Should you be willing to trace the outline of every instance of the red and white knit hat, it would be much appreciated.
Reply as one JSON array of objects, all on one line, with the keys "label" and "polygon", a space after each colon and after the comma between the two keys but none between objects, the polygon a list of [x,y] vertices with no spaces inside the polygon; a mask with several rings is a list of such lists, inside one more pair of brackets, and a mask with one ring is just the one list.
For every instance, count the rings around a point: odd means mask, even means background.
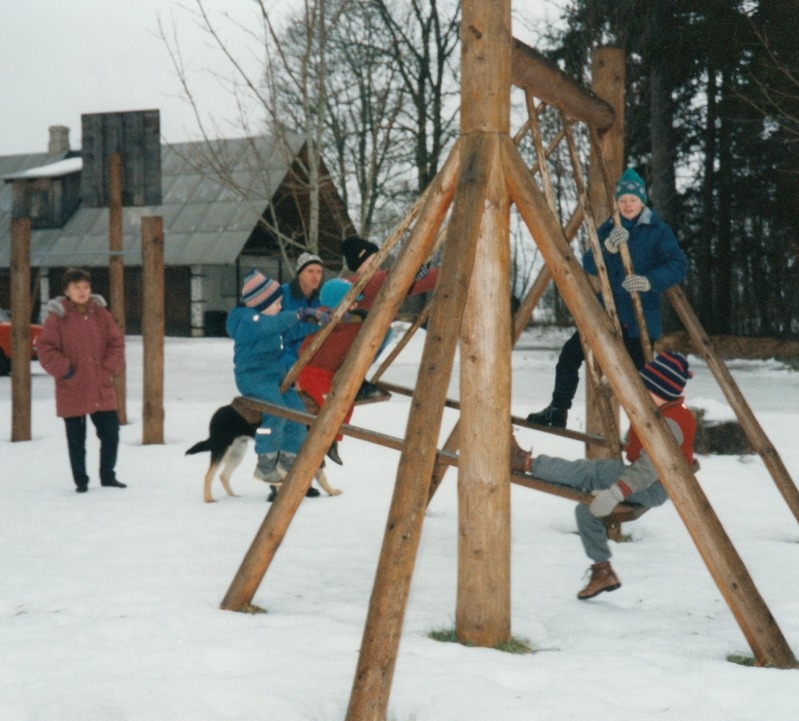
[{"label": "red and white knit hat", "polygon": [[646,388],[659,397],[668,400],[675,400],[682,395],[687,380],[695,375],[690,371],[687,358],[681,353],[673,351],[663,351],[640,369],[639,373]]},{"label": "red and white knit hat", "polygon": [[256,270],[253,270],[245,277],[241,295],[242,300],[246,306],[254,309],[260,312],[268,308],[284,294],[281,286],[277,281],[273,280]]}]

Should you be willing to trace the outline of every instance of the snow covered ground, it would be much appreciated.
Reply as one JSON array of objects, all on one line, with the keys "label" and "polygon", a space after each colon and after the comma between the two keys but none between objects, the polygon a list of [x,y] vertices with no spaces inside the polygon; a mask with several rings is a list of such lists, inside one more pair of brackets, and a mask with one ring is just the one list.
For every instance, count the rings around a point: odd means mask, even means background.
[{"label": "snow covered ground", "polygon": [[[210,414],[236,394],[232,376],[232,342],[226,339],[166,339],[165,444],[142,446],[141,407],[142,350],[140,337],[128,337],[128,425],[123,427],[118,473],[127,490],[99,488],[95,472],[88,495],[73,492],[62,422],[54,416],[53,381],[33,364],[33,441],[10,444],[10,380],[0,378],[0,453],[3,482],[0,549],[0,720],[12,721],[339,721],[345,716],[398,458],[397,452],[346,437],[341,446],[344,467],[329,464],[328,476],[343,495],[304,500],[254,600],[269,613],[249,615],[221,611],[218,607],[267,509],[266,486],[252,479],[253,452],[232,479],[239,498],[227,498],[216,483],[217,504],[203,504],[201,487],[208,455],[184,457],[185,449],[206,436]],[[611,718],[615,721],[794,721],[799,714],[799,672],[746,667],[725,660],[729,654],[752,655],[742,634],[670,503],[625,527],[635,542],[614,546],[614,562],[623,588],[584,603],[574,598],[589,564],[576,537],[572,502],[517,487],[512,488],[512,633],[532,645],[534,654],[516,655],[431,640],[427,634],[454,627],[457,553],[455,475],[451,469],[427,512],[389,705],[391,721],[570,721]],[[701,457],[700,481],[790,645],[799,654],[799,529],[759,457]],[[799,374],[776,362],[731,362],[731,371],[794,478],[799,477]],[[513,355],[513,412],[523,415],[548,403],[557,351],[565,335],[529,331]],[[410,399],[396,396],[390,402],[357,408],[352,423],[402,437]],[[692,357],[696,377],[687,387],[689,402],[722,419],[732,415],[708,368]],[[581,444],[521,429],[519,440],[541,452],[579,458]],[[412,387],[424,334],[418,334],[384,379]],[[582,395],[568,425],[583,428]],[[89,466],[96,467],[97,441],[89,436]],[[447,410],[443,436],[456,417]]]}]

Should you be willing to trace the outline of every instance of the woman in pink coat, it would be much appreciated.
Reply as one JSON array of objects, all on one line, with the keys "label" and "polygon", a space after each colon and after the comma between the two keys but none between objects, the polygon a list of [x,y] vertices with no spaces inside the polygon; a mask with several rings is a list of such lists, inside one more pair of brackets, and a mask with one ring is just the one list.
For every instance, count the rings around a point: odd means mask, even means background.
[{"label": "woman in pink coat", "polygon": [[102,486],[122,488],[127,486],[117,480],[115,473],[119,436],[119,423],[113,377],[124,369],[124,339],[100,295],[92,295],[90,274],[85,269],[66,270],[62,282],[64,296],[53,299],[48,305],[49,314],[38,339],[38,357],[43,368],[55,378],[57,416],[64,418],[72,473],[77,492],[87,492],[89,480],[85,464],[86,416],[91,418],[100,441],[100,481]]}]

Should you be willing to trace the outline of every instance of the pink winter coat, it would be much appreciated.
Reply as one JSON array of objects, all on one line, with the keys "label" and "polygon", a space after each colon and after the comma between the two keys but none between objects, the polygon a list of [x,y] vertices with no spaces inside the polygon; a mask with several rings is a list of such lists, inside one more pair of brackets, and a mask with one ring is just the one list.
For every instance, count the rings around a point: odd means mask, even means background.
[{"label": "pink winter coat", "polygon": [[100,411],[117,410],[117,401],[112,378],[124,369],[124,339],[106,306],[105,300],[100,295],[92,295],[85,312],[80,313],[71,301],[63,297],[52,299],[48,305],[49,313],[37,342],[39,360],[43,368],[56,379],[56,410],[59,417],[81,416]]}]

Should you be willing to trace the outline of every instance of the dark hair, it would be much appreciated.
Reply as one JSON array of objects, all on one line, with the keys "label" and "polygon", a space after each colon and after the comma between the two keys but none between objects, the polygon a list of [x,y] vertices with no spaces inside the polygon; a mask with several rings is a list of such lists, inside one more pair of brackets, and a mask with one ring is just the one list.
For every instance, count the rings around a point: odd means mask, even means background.
[{"label": "dark hair", "polygon": [[66,290],[71,283],[86,282],[91,284],[91,276],[88,270],[81,268],[69,268],[64,273],[62,277],[62,290]]}]

